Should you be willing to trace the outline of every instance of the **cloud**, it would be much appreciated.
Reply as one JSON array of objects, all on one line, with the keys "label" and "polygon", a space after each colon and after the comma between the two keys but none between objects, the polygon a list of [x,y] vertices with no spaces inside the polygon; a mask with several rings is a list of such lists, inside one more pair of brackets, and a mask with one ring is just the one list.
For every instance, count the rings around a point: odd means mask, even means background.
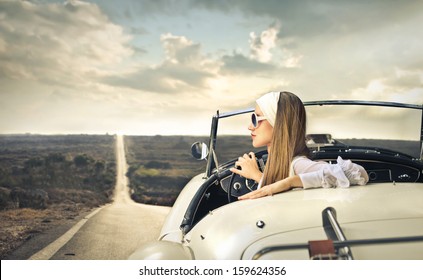
[{"label": "cloud", "polygon": [[[291,88],[309,96],[337,97],[349,95],[355,89],[365,87],[370,81],[385,76],[392,76],[398,67],[407,71],[414,69],[421,69],[422,61],[420,51],[423,47],[421,25],[423,20],[421,11],[423,4],[418,1],[387,2],[383,0],[367,1],[337,1],[335,5],[331,0],[310,1],[280,1],[266,0],[258,2],[254,0],[234,0],[229,3],[218,1],[188,0],[184,1],[130,1],[132,19],[140,15],[144,18],[157,18],[161,16],[171,17],[182,12],[185,17],[204,11],[218,12],[228,16],[235,13],[241,13],[246,20],[240,24],[252,26],[258,21],[278,22],[261,32],[251,31],[249,54],[228,48],[221,58],[221,74],[268,75],[279,69],[284,77],[289,77]],[[163,72],[163,89],[159,86],[158,91],[168,88],[173,93],[173,87],[168,85],[185,84],[184,80],[166,79]],[[166,68],[164,64],[150,69],[158,74]],[[286,68],[301,68],[301,71],[284,71]],[[318,83],[319,87],[309,85],[310,82]],[[194,76],[199,72],[193,70]],[[225,39],[223,32],[220,36]],[[143,70],[148,71],[144,66]]]},{"label": "cloud", "polygon": [[230,55],[226,55],[222,56],[223,65],[221,69],[221,73],[227,75],[257,75],[259,76],[268,75],[276,72],[277,68],[276,66],[270,63],[263,63],[252,59],[240,53],[235,52]]},{"label": "cloud", "polygon": [[231,54],[226,54],[222,56],[223,65],[221,70],[223,74],[234,75],[249,75],[266,76],[270,77],[276,75],[285,74],[289,73],[289,68],[294,68],[299,67],[302,56],[289,49],[287,42],[281,42],[278,38],[278,34],[280,31],[280,27],[279,23],[274,23],[261,32],[259,36],[253,31],[249,33],[249,55],[244,54],[240,51],[235,51]]},{"label": "cloud", "polygon": [[257,36],[254,31],[250,33],[250,41],[251,57],[256,60],[260,62],[264,62],[264,63],[268,62],[272,59],[272,55],[271,50],[276,47],[276,43],[277,35],[279,31],[277,27],[270,27],[270,28],[262,32],[260,36]]},{"label": "cloud", "polygon": [[124,33],[121,27],[111,22],[96,5],[79,1],[70,1],[63,4],[36,4],[25,1],[0,1],[1,14],[0,21],[0,36],[6,43],[0,44],[0,71],[4,78],[18,79],[31,79],[53,85],[60,85],[70,87],[88,86],[86,77],[95,75],[99,72],[107,72],[109,67],[121,62],[132,55],[133,51],[127,44],[132,38]]},{"label": "cloud", "polygon": [[126,73],[110,75],[103,78],[103,81],[113,86],[126,87],[138,90],[160,93],[180,93],[207,88],[207,79],[215,77],[218,66],[215,61],[209,59],[201,53],[201,45],[190,40],[183,36],[178,36],[167,33],[160,36],[165,58],[159,65],[143,67],[139,66],[134,70]]},{"label": "cloud", "polygon": [[338,35],[341,33],[356,32],[360,32],[364,29],[377,29],[390,23],[401,22],[405,20],[419,15],[423,4],[418,1],[411,0],[407,0],[399,2],[394,1],[378,0],[369,1],[361,0],[357,1],[341,0],[335,3],[331,0],[308,1],[288,0],[283,1],[273,0],[265,0],[261,1],[251,0],[233,0],[228,3],[223,3],[219,1],[197,0],[190,0],[192,7],[221,11],[226,13],[230,13],[234,11],[240,11],[249,17],[253,17],[279,19],[285,29],[281,36],[292,36],[306,38],[328,34]]},{"label": "cloud", "polygon": [[152,1],[130,0],[119,2],[107,0],[75,1],[5,1],[0,1],[0,80],[2,109],[0,125],[16,132],[20,124],[28,130],[35,121],[60,128],[63,122],[77,131],[79,121],[95,119],[95,129],[112,124],[119,128],[119,122],[142,130],[147,124],[139,125],[139,120],[154,119],[148,122],[148,132],[158,131],[169,122],[169,114],[176,127],[181,118],[189,122],[195,119],[201,125],[200,117],[206,115],[206,124],[216,109],[226,111],[250,106],[258,96],[267,91],[288,90],[298,94],[304,101],[320,99],[363,99],[423,103],[423,56],[422,3],[418,1],[336,1],[325,0],[313,1],[240,0],[224,1],[192,0],[171,1],[165,0]]},{"label": "cloud", "polygon": [[[355,90],[364,87],[373,80],[388,76],[391,80],[386,83],[400,82],[395,76],[396,69],[400,68],[405,71],[419,71],[423,63],[421,52],[423,48],[423,31],[421,27],[423,23],[423,3],[419,1],[403,1],[399,2],[378,0],[372,1],[338,1],[334,4],[331,0],[309,1],[274,1],[234,0],[228,5],[213,1],[195,1],[195,7],[226,13],[240,12],[246,17],[245,25],[257,19],[277,21],[280,26],[275,39],[269,29],[259,33],[252,33],[251,42],[251,57],[245,57],[239,52],[224,57],[226,71],[233,69],[239,71],[245,66],[245,74],[254,74],[254,66],[259,74],[268,63],[278,70],[284,67],[301,68],[297,72],[280,72],[285,78],[289,77],[291,90],[303,94],[307,99],[324,98],[347,98]],[[414,79],[414,87],[421,87],[421,83]],[[272,38],[265,45],[264,38]],[[265,65],[252,61],[265,62]]]},{"label": "cloud", "polygon": [[369,82],[366,87],[355,89],[350,96],[354,99],[361,99],[364,95],[370,100],[387,100],[395,102],[413,103],[422,104],[423,102],[423,82],[421,76],[423,74],[413,73],[400,73],[397,77],[374,79]]}]

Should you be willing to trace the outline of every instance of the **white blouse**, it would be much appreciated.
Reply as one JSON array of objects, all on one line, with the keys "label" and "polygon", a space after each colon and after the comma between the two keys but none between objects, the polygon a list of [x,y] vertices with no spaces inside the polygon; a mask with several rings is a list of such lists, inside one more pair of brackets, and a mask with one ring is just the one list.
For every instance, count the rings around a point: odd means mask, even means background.
[{"label": "white blouse", "polygon": [[297,175],[299,176],[303,184],[304,189],[320,187],[326,188],[333,187],[347,188],[351,185],[365,185],[368,181],[368,177],[367,173],[363,167],[357,164],[351,162],[351,160],[344,160],[340,157],[337,158],[337,164],[332,164],[322,161],[314,161],[304,156],[298,156],[292,162],[290,168],[290,176]]}]

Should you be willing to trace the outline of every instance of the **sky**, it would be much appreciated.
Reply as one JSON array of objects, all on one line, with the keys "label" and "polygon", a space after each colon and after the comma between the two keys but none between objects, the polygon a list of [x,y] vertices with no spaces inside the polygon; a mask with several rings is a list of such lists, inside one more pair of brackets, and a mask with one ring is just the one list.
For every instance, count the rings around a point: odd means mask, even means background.
[{"label": "sky", "polygon": [[[0,0],[0,133],[78,134],[183,135],[209,135],[211,117],[218,111],[223,112],[252,107],[256,98],[269,91],[292,91],[304,101],[338,99],[384,101],[423,104],[423,1],[374,0],[370,1],[292,0],[200,0],[42,1],[14,1]],[[389,123],[400,136],[404,135],[403,128],[413,125],[419,127],[421,119],[418,114],[408,115],[404,113],[389,114],[384,111],[362,110],[348,113],[338,110],[330,116],[345,116],[360,126],[363,132],[366,118],[373,114],[379,119],[379,128]],[[239,127],[225,127],[227,133],[247,133],[248,120]],[[349,123],[337,121],[338,128],[350,136]],[[355,118],[363,115],[364,121]],[[310,115],[309,120],[319,114]]]}]

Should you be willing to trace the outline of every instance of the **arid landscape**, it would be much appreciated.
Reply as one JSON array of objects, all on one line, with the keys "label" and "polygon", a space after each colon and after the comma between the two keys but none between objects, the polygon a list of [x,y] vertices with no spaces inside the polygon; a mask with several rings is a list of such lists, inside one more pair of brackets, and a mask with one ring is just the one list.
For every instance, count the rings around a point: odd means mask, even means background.
[{"label": "arid landscape", "polygon": [[[59,135],[49,136],[29,135],[0,135],[0,258],[5,259],[24,242],[38,234],[67,222],[75,221],[90,210],[110,201],[115,182],[115,137],[111,135]],[[171,206],[182,188],[192,176],[202,172],[205,167],[205,161],[196,160],[190,156],[190,145],[196,141],[206,141],[208,137],[180,136],[126,136],[125,142],[128,167],[128,176],[132,190],[132,197],[136,202],[158,205]],[[230,147],[235,145],[249,149],[249,138],[236,136],[221,140],[220,145]],[[224,160],[236,155],[236,151],[227,155]]]},{"label": "arid landscape", "polygon": [[[31,135],[1,135],[0,141],[0,258],[5,259],[24,242],[45,231],[59,226],[65,223],[74,222],[94,208],[110,202],[115,182],[116,169],[115,162],[115,135],[59,135],[53,136]],[[196,141],[207,141],[208,137],[182,136],[161,136],[124,136],[128,169],[127,175],[132,192],[131,197],[137,202],[156,205],[172,206],[178,194],[191,177],[205,170],[205,161],[198,161],[191,157],[190,150],[191,144]],[[220,138],[217,142],[219,162],[222,163],[252,149],[249,137],[241,136],[226,136]],[[407,142],[385,141],[385,148],[403,147],[402,151],[414,155],[418,154],[415,143]],[[371,145],[375,143],[371,140],[344,140],[343,142],[353,145]]]},{"label": "arid landscape", "polygon": [[0,235],[0,257],[4,258],[26,240],[31,239],[34,235],[73,219],[95,207],[109,202],[115,182],[115,165],[114,136],[69,135],[65,136],[17,135],[2,135],[0,139],[0,218],[1,222]]},{"label": "arid landscape", "polygon": [[[168,206],[172,206],[177,196],[185,184],[195,175],[204,172],[207,162],[194,159],[191,155],[191,145],[198,140],[208,144],[208,137],[183,136],[126,136],[125,141],[127,160],[129,167],[127,175],[130,183],[130,187],[133,191],[132,195],[132,199],[141,203],[154,204]],[[220,164],[240,155],[240,153],[248,152],[252,149],[249,137],[241,136],[228,136],[219,138],[218,143],[219,151],[224,151],[218,154]]]}]

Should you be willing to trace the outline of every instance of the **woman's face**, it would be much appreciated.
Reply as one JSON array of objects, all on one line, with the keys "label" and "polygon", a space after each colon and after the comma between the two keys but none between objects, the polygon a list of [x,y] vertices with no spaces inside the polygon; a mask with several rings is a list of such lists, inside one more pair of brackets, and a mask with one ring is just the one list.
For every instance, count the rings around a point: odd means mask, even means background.
[{"label": "woman's face", "polygon": [[[273,132],[273,128],[267,120],[262,120],[258,122],[258,126],[256,127],[255,128],[251,122],[248,128],[251,132],[252,140],[252,145],[256,148],[265,146],[270,147]],[[263,116],[263,114],[259,106],[257,105],[256,104],[255,113],[259,116]]]}]

